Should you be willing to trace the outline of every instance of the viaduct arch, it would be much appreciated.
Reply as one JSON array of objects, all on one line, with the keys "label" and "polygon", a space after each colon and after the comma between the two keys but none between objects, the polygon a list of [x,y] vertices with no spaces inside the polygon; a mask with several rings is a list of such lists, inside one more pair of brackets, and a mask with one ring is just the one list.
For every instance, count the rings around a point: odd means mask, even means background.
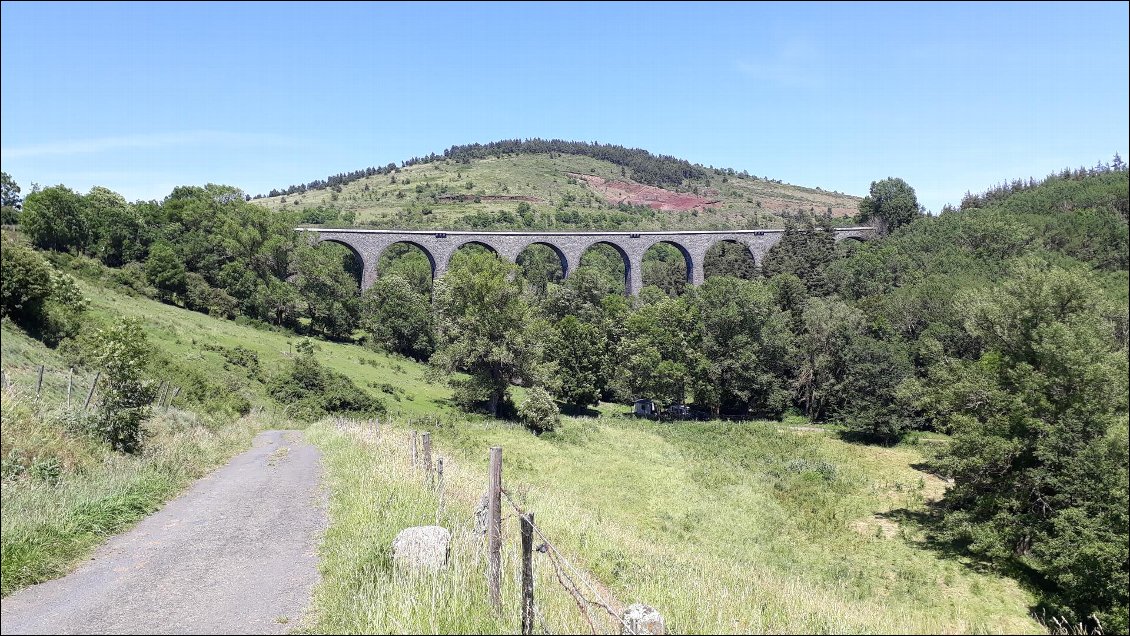
[{"label": "viaduct arch", "polygon": [[[682,231],[630,232],[580,231],[570,232],[480,232],[468,231],[295,228],[307,235],[312,244],[329,241],[345,245],[361,257],[363,263],[362,290],[373,286],[377,276],[376,267],[382,253],[393,244],[403,242],[419,247],[431,261],[434,279],[444,275],[454,251],[469,243],[482,244],[513,264],[519,255],[529,245],[542,244],[552,247],[561,259],[565,276],[569,276],[580,263],[581,255],[589,248],[599,243],[608,243],[618,250],[625,261],[626,290],[629,295],[636,295],[642,287],[642,261],[644,253],[656,243],[670,243],[681,251],[688,265],[688,282],[697,286],[704,281],[703,265],[708,249],[720,241],[729,241],[745,245],[756,263],[760,264],[770,248],[782,239],[784,229],[723,231]],[[846,239],[867,240],[875,235],[877,229],[870,227],[850,227],[834,229],[836,242]]]}]

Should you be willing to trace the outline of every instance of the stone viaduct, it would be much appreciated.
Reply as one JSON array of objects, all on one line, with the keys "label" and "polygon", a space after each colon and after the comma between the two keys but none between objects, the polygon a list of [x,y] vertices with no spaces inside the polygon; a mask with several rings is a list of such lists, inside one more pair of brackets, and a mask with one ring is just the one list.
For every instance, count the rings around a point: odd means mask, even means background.
[{"label": "stone viaduct", "polygon": [[[782,238],[784,229],[721,231],[656,231],[624,232],[601,231],[547,232],[481,232],[469,231],[296,228],[300,232],[309,233],[312,244],[329,241],[345,245],[358,255],[363,264],[362,289],[368,289],[376,281],[378,260],[385,249],[396,243],[408,243],[419,247],[431,261],[434,279],[444,275],[454,251],[468,244],[480,244],[513,263],[524,249],[535,244],[545,245],[553,249],[561,260],[563,272],[567,276],[579,265],[583,252],[598,244],[607,244],[616,249],[624,260],[626,275],[626,290],[629,295],[636,295],[642,287],[642,259],[646,250],[659,243],[668,243],[679,249],[685,259],[689,282],[697,286],[704,281],[703,262],[710,247],[721,241],[730,241],[746,246],[757,264],[761,263],[768,250]],[[875,227],[851,227],[835,229],[836,242],[846,239],[867,240],[875,234]]]}]

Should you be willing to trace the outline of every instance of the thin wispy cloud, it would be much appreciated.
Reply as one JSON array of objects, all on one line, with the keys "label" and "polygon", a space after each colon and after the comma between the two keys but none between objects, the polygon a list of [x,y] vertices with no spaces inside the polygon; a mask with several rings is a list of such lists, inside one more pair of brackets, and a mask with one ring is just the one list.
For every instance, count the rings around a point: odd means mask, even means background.
[{"label": "thin wispy cloud", "polygon": [[142,134],[88,139],[68,140],[21,146],[0,148],[0,156],[5,160],[49,156],[67,156],[102,153],[125,149],[148,149],[190,146],[224,146],[285,147],[297,145],[297,141],[279,135],[214,131],[184,131],[186,132]]},{"label": "thin wispy cloud", "polygon": [[742,74],[756,80],[778,84],[786,87],[810,90],[822,89],[827,84],[827,70],[825,57],[821,47],[815,40],[808,38],[793,38],[786,42],[771,55],[762,60],[739,60],[736,64],[737,70]]}]

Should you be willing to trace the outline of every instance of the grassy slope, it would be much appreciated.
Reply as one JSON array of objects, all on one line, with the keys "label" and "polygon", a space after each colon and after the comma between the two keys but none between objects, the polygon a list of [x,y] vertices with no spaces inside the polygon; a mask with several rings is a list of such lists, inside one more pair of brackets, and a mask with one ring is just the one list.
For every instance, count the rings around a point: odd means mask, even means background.
[{"label": "grassy slope", "polygon": [[[324,544],[323,582],[315,595],[314,632],[485,632],[516,629],[517,527],[513,517],[505,521],[504,615],[501,627],[485,605],[481,539],[469,532],[472,508],[485,488],[487,450],[492,444],[504,447],[504,485],[536,517],[543,531],[624,605],[642,601],[660,609],[673,633],[1042,632],[1026,613],[1033,599],[1012,581],[928,548],[910,524],[899,524],[898,517],[918,511],[944,488],[939,481],[912,468],[924,455],[914,447],[882,448],[848,444],[829,434],[793,431],[768,422],[731,426],[718,423],[671,425],[611,418],[597,420],[567,419],[561,433],[539,437],[505,424],[454,422],[433,430],[438,451],[445,457],[445,512],[440,521],[456,533],[451,574],[420,579],[398,575],[389,563],[388,546],[399,528],[435,523],[437,501],[406,464],[408,423],[385,427],[377,440],[370,429],[318,424],[309,434],[326,451],[332,523]],[[587,631],[571,599],[561,591],[544,556],[536,555],[538,603],[553,631]]]},{"label": "grassy slope", "polygon": [[[132,317],[144,321],[151,344],[175,364],[190,366],[210,378],[229,377],[232,385],[245,392],[252,403],[268,404],[264,381],[293,355],[293,347],[300,339],[289,332],[262,330],[167,305],[139,296],[127,296],[122,292],[80,282],[83,292],[91,301],[93,314],[106,320]],[[425,414],[450,411],[450,392],[444,387],[424,381],[424,367],[407,359],[393,357],[354,345],[317,342],[316,356],[325,366],[350,376],[358,386],[384,399],[390,413]],[[205,349],[205,345],[245,348],[257,352],[263,371],[262,378],[250,377],[240,368],[227,364],[219,352]],[[390,394],[380,390],[384,384],[393,387],[395,392]]]},{"label": "grassy slope", "polygon": [[[122,531],[247,446],[255,432],[272,425],[265,416],[252,416],[233,422],[208,421],[178,409],[156,414],[145,426],[148,435],[143,453],[133,457],[111,452],[106,445],[82,433],[83,421],[80,406],[92,376],[76,372],[73,408],[66,407],[67,376],[59,356],[5,323],[0,329],[3,365],[14,385],[4,390],[0,410],[0,453],[4,460],[5,478],[0,486],[3,514],[0,523],[0,592],[5,595],[29,585],[66,574],[107,537]],[[39,363],[46,367],[43,392],[39,401],[34,400],[35,370]]]},{"label": "grassy slope", "polygon": [[[433,202],[432,196],[446,186],[448,194],[527,196],[539,198],[541,202],[532,204],[540,220],[559,205],[566,194],[576,198],[566,208],[584,213],[610,211],[613,207],[582,182],[570,184],[567,172],[593,174],[608,179],[631,181],[621,175],[620,167],[605,161],[574,155],[524,155],[473,161],[469,164],[441,162],[411,166],[396,173],[397,184],[392,184],[388,175],[368,177],[346,185],[336,195],[331,189],[313,190],[303,194],[260,199],[255,202],[271,209],[331,206],[355,212],[357,224],[371,223],[381,227],[436,227],[455,229],[465,226],[459,221],[463,216],[477,212],[516,211],[519,201],[495,202]],[[723,203],[713,206],[714,211],[686,212],[656,212],[651,220],[633,222],[633,229],[661,229],[678,228],[723,229],[748,226],[756,215],[765,227],[781,226],[776,214],[785,211],[812,210],[821,216],[830,205],[840,214],[857,211],[859,199],[852,196],[753,178],[729,177],[726,183],[717,175],[710,178],[710,183],[696,181],[691,184],[716,189]],[[433,211],[423,216],[418,210],[425,205]],[[425,186],[424,192],[417,192],[417,186]],[[471,190],[466,188],[468,182],[475,184]]]}]

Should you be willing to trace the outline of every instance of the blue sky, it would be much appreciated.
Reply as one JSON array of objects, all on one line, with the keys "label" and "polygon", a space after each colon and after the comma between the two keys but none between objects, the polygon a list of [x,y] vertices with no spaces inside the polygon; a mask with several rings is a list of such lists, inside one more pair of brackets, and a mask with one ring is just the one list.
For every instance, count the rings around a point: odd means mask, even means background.
[{"label": "blue sky", "polygon": [[872,181],[895,175],[909,181],[930,210],[1002,181],[1128,156],[1130,21],[1127,3],[753,4],[395,4],[203,3],[58,4],[3,2],[0,24],[0,164],[25,189],[62,183],[82,192],[101,184],[134,199],[163,198],[176,184],[233,184],[253,194],[338,173],[441,151],[453,144],[535,136],[621,144],[799,184],[863,195]]}]

